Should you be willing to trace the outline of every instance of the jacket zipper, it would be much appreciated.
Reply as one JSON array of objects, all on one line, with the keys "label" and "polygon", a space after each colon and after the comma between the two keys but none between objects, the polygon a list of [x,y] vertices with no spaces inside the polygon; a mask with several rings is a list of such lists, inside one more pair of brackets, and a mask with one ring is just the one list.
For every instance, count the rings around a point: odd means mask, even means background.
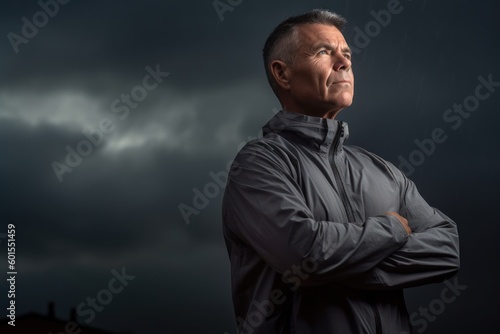
[{"label": "jacket zipper", "polygon": [[[330,153],[329,158],[335,178],[340,189],[340,196],[348,218],[351,223],[355,221],[354,215],[354,211],[351,205],[346,192],[344,184],[341,178],[339,170],[335,161],[334,155],[340,143],[340,139],[344,134],[344,130],[343,123],[341,120],[339,123],[339,129],[336,134]],[[376,333],[378,334],[382,333],[381,322],[381,318],[380,313],[376,305],[372,305],[372,309],[374,314],[375,326]]]},{"label": "jacket zipper", "polygon": [[341,178],[339,170],[335,161],[334,155],[338,147],[340,142],[340,138],[343,137],[344,133],[343,122],[339,120],[339,128],[334,139],[334,142],[330,150],[329,158],[330,162],[334,175],[336,181],[340,189],[339,190],[340,196],[349,221],[350,222],[355,222],[354,213],[346,192],[344,184]]}]

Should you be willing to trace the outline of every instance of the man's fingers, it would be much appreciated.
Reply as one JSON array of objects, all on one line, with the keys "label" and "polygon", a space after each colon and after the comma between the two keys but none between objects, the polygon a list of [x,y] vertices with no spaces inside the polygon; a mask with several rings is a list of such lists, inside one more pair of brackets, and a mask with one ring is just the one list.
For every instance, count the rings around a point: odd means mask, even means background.
[{"label": "man's fingers", "polygon": [[384,214],[389,215],[391,215],[397,217],[400,222],[401,223],[408,234],[411,234],[412,232],[407,219],[395,212],[387,212]]}]

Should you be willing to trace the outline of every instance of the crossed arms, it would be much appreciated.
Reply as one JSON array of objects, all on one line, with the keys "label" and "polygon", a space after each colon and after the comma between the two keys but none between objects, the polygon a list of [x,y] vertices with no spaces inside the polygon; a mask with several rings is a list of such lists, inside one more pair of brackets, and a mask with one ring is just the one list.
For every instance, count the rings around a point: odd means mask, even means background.
[{"label": "crossed arms", "polygon": [[[230,202],[225,208],[225,215],[231,215],[232,221],[229,227],[233,233],[254,249],[265,262],[281,274],[308,258],[316,263],[316,270],[300,283],[304,286],[320,285],[335,282],[366,290],[382,290],[397,289],[441,281],[457,273],[459,265],[458,231],[455,223],[440,211],[429,206],[418,192],[413,182],[393,166],[388,164],[398,181],[402,196],[399,213],[388,212],[368,218],[364,221],[344,223],[316,220],[306,203],[297,182],[278,164],[266,155],[252,156],[252,163],[238,166],[239,171],[230,175],[225,200]],[[243,153],[240,159],[245,158]]]}]

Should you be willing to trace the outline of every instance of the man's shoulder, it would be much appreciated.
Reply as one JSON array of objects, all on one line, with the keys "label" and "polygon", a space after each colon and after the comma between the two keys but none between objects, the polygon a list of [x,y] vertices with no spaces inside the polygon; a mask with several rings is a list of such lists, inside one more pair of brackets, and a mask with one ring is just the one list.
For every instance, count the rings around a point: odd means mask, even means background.
[{"label": "man's shoulder", "polygon": [[252,169],[256,168],[260,169],[265,168],[279,169],[283,171],[290,171],[290,162],[298,159],[295,147],[285,139],[278,135],[272,133],[252,140],[244,145],[237,154],[234,160],[233,165],[240,167],[247,167]]},{"label": "man's shoulder", "polygon": [[[294,145],[281,136],[274,133],[269,134],[256,138],[246,143],[241,149],[238,153],[237,156],[249,154],[268,154],[270,153],[275,154],[279,153],[289,155],[289,154],[293,154],[294,149]],[[278,157],[281,155],[279,154],[276,156]]]}]

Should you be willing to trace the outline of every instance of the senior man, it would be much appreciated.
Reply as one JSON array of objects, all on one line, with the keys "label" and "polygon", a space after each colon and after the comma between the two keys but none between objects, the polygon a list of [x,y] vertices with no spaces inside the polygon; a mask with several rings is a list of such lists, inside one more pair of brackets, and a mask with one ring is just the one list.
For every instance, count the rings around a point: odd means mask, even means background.
[{"label": "senior man", "polygon": [[239,333],[319,333],[323,334],[376,333],[402,334],[412,332],[404,299],[403,288],[441,281],[454,275],[459,269],[458,233],[455,223],[439,210],[429,206],[418,192],[413,182],[389,162],[359,147],[343,145],[349,133],[347,123],[335,119],[338,113],[352,104],[354,83],[350,50],[341,32],[345,20],[337,14],[322,10],[314,10],[282,22],[267,39],[263,52],[267,77],[283,108],[263,127],[263,137],[248,143],[237,155],[230,171],[223,202],[223,230],[231,264],[233,301]]}]

